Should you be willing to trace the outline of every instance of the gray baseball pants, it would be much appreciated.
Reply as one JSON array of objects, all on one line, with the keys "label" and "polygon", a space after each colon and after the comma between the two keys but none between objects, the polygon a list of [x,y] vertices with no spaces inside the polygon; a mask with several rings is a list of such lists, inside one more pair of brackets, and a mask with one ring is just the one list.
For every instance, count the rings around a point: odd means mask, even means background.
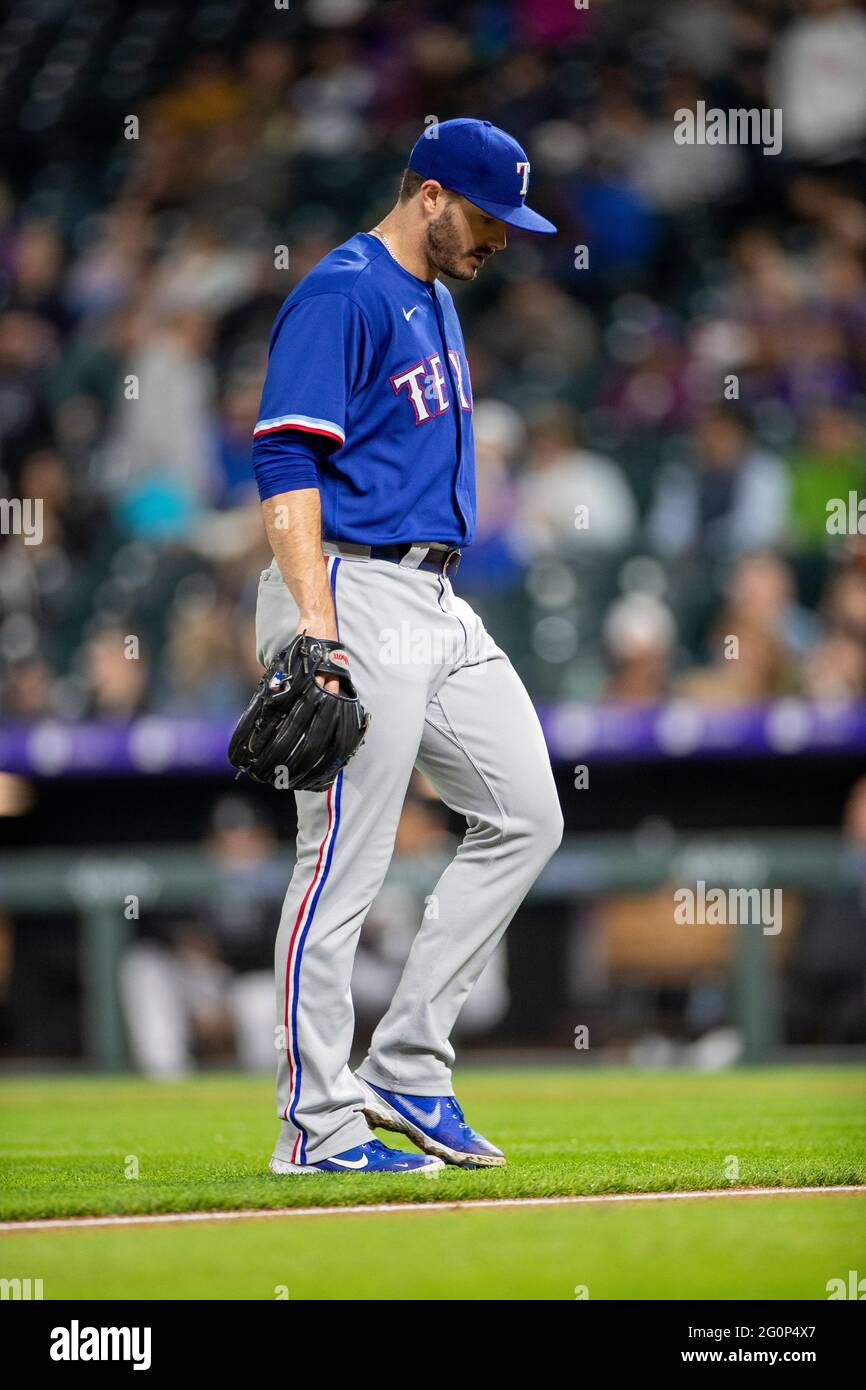
[{"label": "gray baseball pants", "polygon": [[[506,654],[498,647],[468,603],[454,594],[449,578],[417,566],[427,548],[414,546],[400,564],[370,558],[366,547],[326,542],[323,547],[336,609],[339,633],[361,701],[373,716],[365,743],[327,793],[297,792],[297,858],[281,916],[275,951],[277,1022],[277,1111],[281,1124],[275,1155],[299,1163],[317,1162],[372,1139],[362,1108],[362,1091],[348,1064],[355,1026],[350,984],[358,935],[387,871],[405,795],[414,766],[427,777],[447,805],[467,820],[467,830],[453,860],[433,889],[391,1005],[376,1029],[358,1075],[386,1089],[416,1095],[452,1095],[450,1034],[459,1011],[529,888],[562,839],[563,820],[543,734],[533,704]],[[260,576],[257,612],[257,656],[265,666],[292,640],[298,621],[297,607],[275,563]]]}]

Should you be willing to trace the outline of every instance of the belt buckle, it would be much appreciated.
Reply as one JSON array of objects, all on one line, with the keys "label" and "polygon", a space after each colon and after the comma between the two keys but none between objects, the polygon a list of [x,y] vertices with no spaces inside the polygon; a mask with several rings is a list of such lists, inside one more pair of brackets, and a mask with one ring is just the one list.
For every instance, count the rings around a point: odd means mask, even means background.
[{"label": "belt buckle", "polygon": [[460,550],[455,547],[451,547],[448,551],[443,562],[442,571],[442,576],[448,578],[448,571],[452,560],[454,560],[454,571],[458,570],[461,556]]}]

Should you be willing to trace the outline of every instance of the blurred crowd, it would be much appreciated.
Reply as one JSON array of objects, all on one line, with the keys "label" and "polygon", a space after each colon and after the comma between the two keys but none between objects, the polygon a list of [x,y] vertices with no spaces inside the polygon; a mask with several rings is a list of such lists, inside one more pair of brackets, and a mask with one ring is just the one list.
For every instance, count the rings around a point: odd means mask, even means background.
[{"label": "blurred crowd", "polygon": [[[786,694],[842,700],[866,696],[866,550],[863,536],[828,532],[827,501],[866,496],[866,14],[853,0],[633,0],[581,9],[549,0],[389,3],[311,0],[301,8],[192,4],[176,13],[146,1],[132,6],[10,6],[0,26],[0,66],[16,60],[18,127],[2,126],[5,178],[0,180],[0,497],[42,499],[41,536],[0,535],[0,712],[13,719],[236,714],[256,674],[252,619],[259,571],[268,563],[249,458],[271,322],[285,295],[333,245],[376,222],[394,199],[407,152],[426,121],[476,114],[507,128],[530,151],[534,204],[560,226],[547,246],[518,235],[473,284],[453,287],[464,326],[475,389],[479,527],[454,583],[480,610],[536,695],[651,703],[675,695],[717,704],[750,703]],[[783,152],[766,156],[758,146],[675,144],[677,109],[782,107]]]}]

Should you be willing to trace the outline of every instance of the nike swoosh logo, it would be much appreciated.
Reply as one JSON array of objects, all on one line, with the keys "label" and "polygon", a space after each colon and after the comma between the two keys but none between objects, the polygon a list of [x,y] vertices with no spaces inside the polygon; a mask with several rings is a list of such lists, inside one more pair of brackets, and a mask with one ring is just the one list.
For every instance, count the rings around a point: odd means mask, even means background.
[{"label": "nike swoosh logo", "polygon": [[437,1103],[432,1112],[425,1111],[415,1106],[404,1098],[401,1101],[402,1108],[406,1111],[421,1124],[434,1128],[439,1124],[441,1117],[441,1103],[437,1101]]},{"label": "nike swoosh logo", "polygon": [[404,306],[403,310],[404,316],[407,322],[411,321],[411,318],[414,313],[417,312],[418,306],[416,306],[407,311]]},{"label": "nike swoosh logo", "polygon": [[360,1169],[368,1166],[369,1159],[367,1155],[363,1155],[359,1160],[345,1160],[333,1157],[330,1161],[341,1167],[352,1169]]}]

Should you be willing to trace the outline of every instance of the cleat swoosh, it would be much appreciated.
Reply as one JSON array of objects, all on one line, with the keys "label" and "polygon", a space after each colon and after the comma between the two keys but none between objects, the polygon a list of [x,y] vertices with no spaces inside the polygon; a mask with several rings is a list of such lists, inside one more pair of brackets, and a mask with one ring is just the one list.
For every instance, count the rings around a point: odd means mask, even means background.
[{"label": "cleat swoosh", "polygon": [[413,1119],[423,1125],[434,1128],[439,1125],[441,1118],[441,1104],[438,1100],[432,1111],[428,1112],[416,1107],[402,1096],[399,1103]]}]

